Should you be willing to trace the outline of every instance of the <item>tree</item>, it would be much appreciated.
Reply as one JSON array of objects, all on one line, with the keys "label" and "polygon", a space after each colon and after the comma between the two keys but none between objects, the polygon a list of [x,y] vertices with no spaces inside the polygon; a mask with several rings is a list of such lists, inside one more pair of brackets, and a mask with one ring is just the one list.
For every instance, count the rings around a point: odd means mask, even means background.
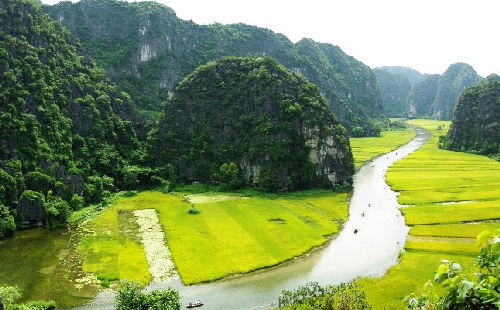
[{"label": "tree", "polygon": [[18,304],[15,302],[23,296],[19,291],[19,288],[16,286],[0,286],[0,309],[11,310],[51,310],[56,309],[54,301],[33,301],[23,304]]},{"label": "tree", "polygon": [[365,132],[363,128],[359,126],[357,126],[353,128],[352,132],[352,136],[355,137],[361,137],[365,136]]},{"label": "tree", "polygon": [[238,165],[233,162],[228,163],[230,164],[225,163],[220,166],[218,173],[215,173],[214,176],[223,184],[228,186],[233,189],[238,189],[241,185],[241,181],[238,176],[239,174],[239,170]]},{"label": "tree", "polygon": [[2,238],[8,234],[14,231],[16,227],[13,215],[10,213],[9,208],[1,204],[1,201],[0,204],[0,238]]},{"label": "tree", "polygon": [[350,310],[368,310],[372,308],[366,301],[365,293],[359,290],[356,284],[350,283],[343,283],[339,285],[330,285],[322,288],[318,283],[312,282],[304,286],[300,286],[294,291],[290,291],[284,290],[278,300],[278,309],[288,309],[293,310],[297,309],[306,310],[331,310],[335,309]]},{"label": "tree", "polygon": [[179,310],[181,309],[179,292],[169,287],[167,290],[158,291],[156,290],[146,294],[141,292],[141,287],[137,282],[124,280],[121,284],[116,296],[116,310]]},{"label": "tree", "polygon": [[127,185],[129,189],[132,189],[134,185],[135,185],[139,182],[137,178],[141,170],[138,166],[132,165],[128,165],[124,167],[122,171],[123,175],[123,180],[125,184],[126,185]]},{"label": "tree", "polygon": [[489,231],[484,231],[478,235],[476,245],[482,247],[480,252],[475,261],[475,266],[479,269],[474,279],[463,273],[460,264],[450,261],[445,261],[439,266],[433,282],[440,284],[444,287],[444,291],[441,295],[437,295],[431,282],[429,281],[424,285],[422,293],[418,294],[414,293],[405,297],[405,299],[408,303],[408,309],[474,309],[500,309],[500,241],[499,230],[496,235],[492,235]]}]

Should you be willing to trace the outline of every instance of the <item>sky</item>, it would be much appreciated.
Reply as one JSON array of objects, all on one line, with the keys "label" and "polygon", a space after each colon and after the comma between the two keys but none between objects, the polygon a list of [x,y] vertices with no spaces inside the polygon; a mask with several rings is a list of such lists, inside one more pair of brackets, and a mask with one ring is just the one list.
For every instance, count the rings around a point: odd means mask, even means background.
[{"label": "sky", "polygon": [[[269,29],[277,33],[282,33],[295,43],[303,38],[310,38],[318,42],[338,45],[343,51],[372,68],[383,66],[402,66],[414,69],[422,73],[443,74],[450,65],[457,62],[469,63],[483,78],[492,73],[500,74],[500,43],[499,38],[500,0],[304,0],[249,0],[245,1],[229,0],[155,0],[174,10],[179,18],[193,21],[199,25],[217,22],[222,24],[243,23]],[[46,4],[54,4],[60,0],[41,0]]]}]

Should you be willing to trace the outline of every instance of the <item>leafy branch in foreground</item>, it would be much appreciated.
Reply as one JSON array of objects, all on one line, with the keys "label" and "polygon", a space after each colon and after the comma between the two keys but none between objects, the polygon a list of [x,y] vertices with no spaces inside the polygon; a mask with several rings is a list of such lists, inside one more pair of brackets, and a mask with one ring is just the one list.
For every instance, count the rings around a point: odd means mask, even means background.
[{"label": "leafy branch in foreground", "polygon": [[499,230],[495,236],[488,231],[484,231],[478,235],[476,245],[482,248],[479,254],[476,258],[474,265],[480,270],[475,274],[473,279],[462,271],[462,267],[458,263],[446,260],[439,266],[433,282],[440,284],[444,287],[444,291],[440,296],[436,293],[430,280],[423,287],[422,293],[418,294],[414,293],[405,297],[405,301],[408,302],[408,309],[500,309],[500,298],[499,294],[500,282],[500,241]]},{"label": "leafy branch in foreground", "polygon": [[316,281],[303,286],[299,286],[296,290],[292,291],[284,290],[278,300],[278,309],[297,310],[328,310],[332,309],[355,310],[369,310],[371,308],[366,301],[365,293],[359,290],[357,285],[353,283],[343,283],[339,285],[331,285],[324,287],[320,286]]}]

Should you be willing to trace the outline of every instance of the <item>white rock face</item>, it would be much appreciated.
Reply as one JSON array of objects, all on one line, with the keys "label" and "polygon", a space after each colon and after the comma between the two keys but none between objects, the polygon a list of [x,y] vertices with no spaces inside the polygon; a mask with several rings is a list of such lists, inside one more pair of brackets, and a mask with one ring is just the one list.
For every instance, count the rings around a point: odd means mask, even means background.
[{"label": "white rock face", "polygon": [[306,127],[302,129],[306,137],[306,145],[310,147],[311,149],[309,156],[310,161],[313,163],[318,164],[318,168],[317,175],[322,175],[320,174],[326,175],[331,182],[336,182],[336,174],[333,167],[330,166],[327,159],[328,157],[333,158],[338,156],[342,156],[339,151],[334,144],[334,140],[332,136],[326,137],[326,139],[319,139],[319,131],[320,131],[318,127],[310,128]]},{"label": "white rock face", "polygon": [[156,52],[152,47],[150,44],[143,44],[140,50],[140,61],[143,62],[150,60],[152,58],[156,57]]},{"label": "white rock face", "polygon": [[141,239],[145,250],[152,282],[157,283],[166,282],[176,275],[176,271],[169,248],[166,244],[164,232],[160,224],[155,209],[145,209],[143,210],[137,210],[133,212],[137,219],[137,223],[140,225]]}]

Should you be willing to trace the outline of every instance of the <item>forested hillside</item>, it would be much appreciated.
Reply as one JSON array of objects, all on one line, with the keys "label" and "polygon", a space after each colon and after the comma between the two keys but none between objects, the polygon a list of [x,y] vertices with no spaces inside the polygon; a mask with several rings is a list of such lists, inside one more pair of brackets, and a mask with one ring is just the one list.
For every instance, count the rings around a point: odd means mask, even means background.
[{"label": "forested hillside", "polygon": [[52,227],[65,222],[68,212],[82,207],[84,203],[101,201],[106,192],[125,183],[125,169],[141,160],[141,147],[134,128],[142,128],[144,124],[135,114],[128,95],[116,90],[115,86],[106,81],[105,72],[93,63],[66,29],[46,15],[37,4],[29,0],[2,0],[0,8],[0,128],[0,236],[15,229],[14,214],[18,225],[27,224],[31,222],[47,224]]},{"label": "forested hillside", "polygon": [[82,44],[118,85],[130,94],[141,112],[150,116],[158,115],[175,86],[198,66],[225,56],[243,56],[250,55],[270,56],[295,73],[301,73],[312,83],[316,84],[329,105],[330,109],[349,132],[356,127],[360,127],[365,135],[376,135],[379,130],[375,124],[385,120],[382,102],[374,74],[369,67],[344,53],[339,47],[328,44],[322,44],[306,38],[295,44],[282,35],[274,33],[270,30],[242,24],[224,25],[218,24],[200,25],[177,18],[173,10],[155,2],[129,2],[113,0],[84,0],[75,3],[64,2],[51,6],[45,6],[44,10],[63,25],[69,28],[74,35],[80,39]]},{"label": "forested hillside", "polygon": [[423,74],[414,69],[408,68],[409,67],[393,66],[381,66],[383,67],[374,68],[374,70],[384,70],[388,72],[393,75],[402,75],[407,79],[411,86],[412,87],[417,83],[421,81],[425,78],[426,74]]},{"label": "forested hillside", "polygon": [[374,72],[377,78],[377,82],[381,93],[387,115],[390,117],[406,117],[407,113],[407,99],[412,87],[406,76],[402,73],[392,74],[385,69],[380,69],[374,68]]},{"label": "forested hillside", "polygon": [[500,81],[493,76],[491,80],[474,87],[471,87],[461,94],[454,112],[454,117],[448,134],[440,141],[442,145],[451,150],[472,152],[487,155],[500,156]]},{"label": "forested hillside", "polygon": [[[100,203],[116,189],[134,189],[137,185],[155,182],[217,182],[235,187],[250,183],[266,190],[293,190],[321,186],[330,187],[352,183],[353,159],[346,130],[339,124],[317,86],[306,81],[303,76],[288,70],[271,57],[226,58],[219,62],[208,62],[183,79],[173,94],[167,96],[159,128],[137,115],[133,106],[134,99],[107,79],[105,70],[97,66],[70,32],[43,12],[36,0],[5,0],[0,7],[0,167],[0,238],[22,225],[63,226],[69,214],[91,203]],[[325,57],[323,64],[337,57],[346,57],[346,61],[356,61],[344,55],[336,55],[340,50],[304,39],[296,47],[301,50],[318,49]],[[135,77],[131,83],[141,88],[148,79]],[[150,2],[146,8],[168,9]],[[338,72],[349,70],[339,64]],[[359,76],[353,75],[348,78],[355,80]]]},{"label": "forested hillside", "polygon": [[293,73],[269,57],[229,57],[201,66],[181,82],[167,103],[157,131],[151,134],[151,157],[156,160],[159,168],[172,164],[175,171],[180,171],[181,179],[191,181],[213,181],[228,182],[235,186],[239,184],[254,184],[266,190],[294,190],[320,186],[330,187],[351,183],[354,170],[353,159],[346,131],[335,119],[323,97],[319,94],[318,87],[305,81],[303,77]]},{"label": "forested hillside", "polygon": [[424,79],[413,86],[409,95],[407,99],[407,118],[431,118],[433,108],[433,104],[436,97],[438,87],[441,75],[437,74],[427,75]]},{"label": "forested hillside", "polygon": [[439,80],[437,92],[433,105],[432,117],[435,119],[451,120],[453,116],[453,112],[459,96],[467,87],[474,85],[480,82],[481,78],[469,64],[462,63],[451,64]]}]

